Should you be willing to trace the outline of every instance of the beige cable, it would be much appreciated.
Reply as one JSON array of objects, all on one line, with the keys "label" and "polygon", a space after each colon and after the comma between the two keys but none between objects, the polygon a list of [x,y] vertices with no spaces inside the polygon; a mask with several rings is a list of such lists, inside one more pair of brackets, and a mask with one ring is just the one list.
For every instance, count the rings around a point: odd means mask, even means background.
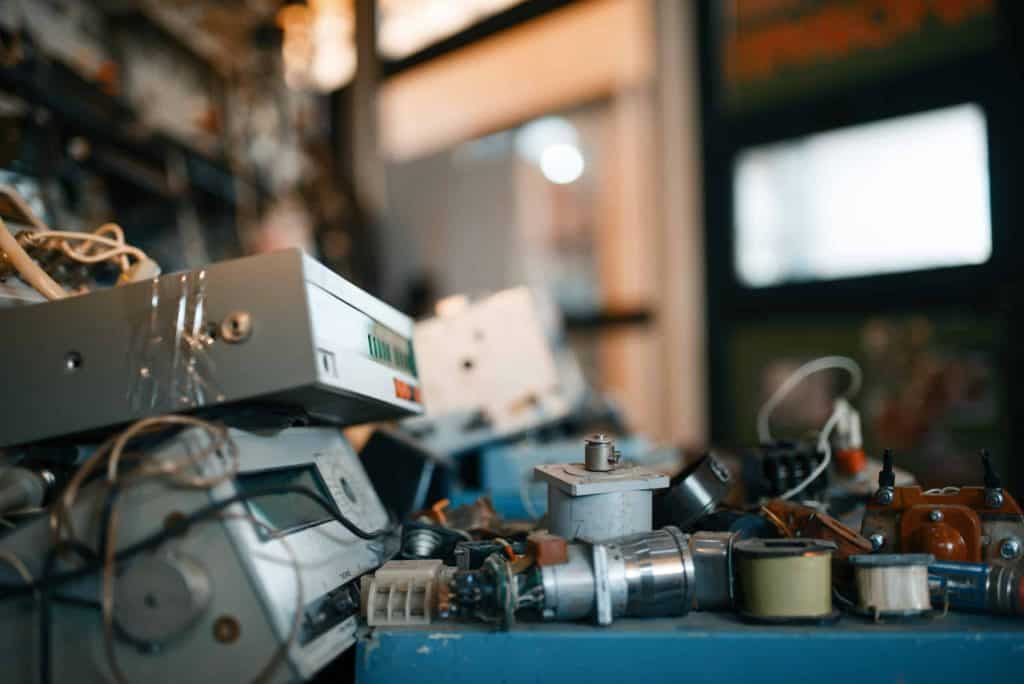
[{"label": "beige cable", "polygon": [[66,298],[69,294],[41,268],[24,250],[10,231],[4,221],[0,217],[0,249],[18,272],[22,279],[48,299],[53,300]]}]

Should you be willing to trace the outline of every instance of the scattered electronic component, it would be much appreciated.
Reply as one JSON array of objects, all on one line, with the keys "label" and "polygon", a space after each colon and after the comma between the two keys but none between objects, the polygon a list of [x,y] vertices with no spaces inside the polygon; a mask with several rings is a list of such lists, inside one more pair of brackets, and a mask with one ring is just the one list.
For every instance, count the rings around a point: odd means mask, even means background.
[{"label": "scattered electronic component", "polygon": [[[91,270],[109,264],[121,270],[118,284],[137,282],[158,276],[160,267],[140,249],[126,243],[124,231],[117,224],[107,223],[90,233],[52,230],[37,216],[13,187],[0,184],[0,281],[15,274],[47,299],[61,299],[69,296],[68,287],[78,293],[86,292],[95,279]],[[31,230],[24,230],[14,235],[7,227],[4,218],[30,226]]]},{"label": "scattered electronic component", "polygon": [[688,537],[676,528],[669,527],[662,530],[632,535],[594,545],[576,543],[568,547],[568,563],[540,568],[544,598],[542,614],[547,619],[572,620],[593,617],[599,625],[610,625],[615,617],[684,615],[693,607],[695,592],[695,568]]},{"label": "scattered electronic component", "polygon": [[481,416],[479,422],[486,430],[467,430],[445,446],[450,453],[462,450],[482,439],[489,442],[496,436],[507,436],[564,418],[582,397],[568,395],[560,378],[556,361],[546,337],[540,311],[528,288],[516,288],[503,291],[472,303],[465,303],[434,318],[419,322],[415,325],[415,344],[422,369],[421,373],[428,416],[436,418],[452,413]]},{"label": "scattered electronic component", "polygon": [[615,617],[684,615],[691,610],[716,610],[731,609],[733,602],[733,534],[700,532],[689,536],[672,526],[660,530],[627,536],[597,544],[576,543],[568,545],[568,562],[544,566],[539,569],[543,587],[542,615],[547,619],[570,620],[592,618],[602,625],[611,624]]},{"label": "scattered electronic component", "polygon": [[937,561],[928,566],[929,583],[933,602],[937,605],[947,605],[951,608],[964,611],[1024,616],[1024,569],[1020,564],[992,563],[974,563]]},{"label": "scattered electronic component", "polygon": [[[54,512],[60,543],[55,547],[48,515],[24,523],[4,537],[5,557],[20,559],[38,586],[27,584],[8,564],[0,563],[0,657],[9,681],[36,681],[38,653],[50,653],[45,663],[54,681],[180,681],[184,672],[194,682],[251,681],[276,674],[286,680],[306,679],[354,643],[359,608],[353,594],[355,579],[385,562],[398,549],[397,535],[391,533],[388,518],[350,445],[334,428],[291,428],[272,434],[191,428],[153,446],[123,459],[123,474],[109,488],[107,478],[97,478],[74,493],[74,481],[65,491]],[[96,632],[98,616],[80,606],[109,605],[108,666],[97,660],[97,639],[82,637]],[[31,628],[38,593],[51,617],[45,646],[37,642],[39,630]],[[113,450],[97,467],[118,469]],[[170,415],[163,418],[172,425],[193,420]],[[155,427],[153,420],[132,426],[142,432]],[[259,657],[235,657],[240,652]]]},{"label": "scattered electronic component", "polygon": [[838,617],[838,611],[833,611],[831,559],[837,545],[831,542],[809,539],[749,539],[735,542],[733,553],[737,576],[736,582],[740,614],[748,620],[770,623],[816,623],[834,620]]},{"label": "scattered electronic component", "polygon": [[370,626],[401,626],[429,624],[437,618],[439,594],[451,579],[456,569],[444,565],[441,560],[407,560],[387,562],[372,575],[365,575],[361,581],[361,596],[362,614]]},{"label": "scattered electronic component", "polygon": [[454,549],[454,556],[458,570],[477,570],[483,566],[487,558],[496,553],[504,553],[509,547],[514,554],[521,555],[527,553],[526,545],[521,542],[509,542],[502,539],[486,540],[460,541]]},{"label": "scattered electronic component", "polygon": [[852,573],[846,561],[850,556],[871,553],[873,549],[872,543],[853,530],[829,515],[806,505],[777,499],[768,502],[761,507],[762,514],[776,526],[781,536],[789,538],[801,538],[820,539],[836,544],[836,549],[833,555],[833,579],[838,582],[845,583],[852,578]]},{"label": "scattered electronic component", "polygon": [[1017,559],[1021,557],[1021,544],[1024,539],[1024,514],[1014,498],[1001,487],[1001,482],[992,467],[987,452],[982,452],[985,487],[969,486],[923,491],[917,486],[896,487],[891,451],[884,454],[884,466],[879,475],[879,488],[868,504],[860,532],[876,546],[876,550],[891,553],[931,553],[937,560],[974,563]]},{"label": "scattered electronic component", "polygon": [[0,418],[0,446],[16,445],[114,426],[141,417],[248,401],[294,407],[319,420],[347,424],[392,418],[421,411],[412,346],[412,322],[405,316],[357,288],[296,249],[217,263],[207,268],[41,304],[0,310],[0,325],[20,332],[0,338],[0,352],[5,360],[4,390],[20,400],[10,403]]},{"label": "scattered electronic component", "polygon": [[687,467],[670,481],[669,488],[655,496],[655,519],[686,530],[703,517],[713,512],[718,505],[729,493],[734,483],[729,471],[713,453],[709,452]]},{"label": "scattered electronic component", "polygon": [[820,499],[828,486],[829,479],[827,469],[808,481],[809,476],[817,470],[823,461],[824,455],[812,445],[807,443],[779,441],[743,452],[743,476],[747,500],[754,502],[777,498],[806,482],[801,492],[801,499]]},{"label": "scattered electronic component", "polygon": [[548,483],[548,516],[550,531],[569,540],[580,539],[593,542],[651,530],[653,517],[652,490],[668,487],[669,478],[650,468],[620,464],[613,440],[604,434],[594,434],[585,440],[585,463],[542,465],[535,467],[535,473]]},{"label": "scattered electronic component", "polygon": [[849,563],[853,566],[857,592],[857,610],[863,614],[871,616],[877,621],[883,618],[921,617],[930,615],[932,607],[928,576],[928,565],[936,560],[930,554],[878,554],[874,555],[854,555],[849,558]]},{"label": "scattered electronic component", "polygon": [[531,556],[538,567],[543,567],[549,565],[558,565],[568,562],[568,545],[565,539],[542,531],[538,531],[529,535],[526,540],[527,546],[526,552]]},{"label": "scattered electronic component", "polygon": [[694,595],[694,609],[703,611],[733,610],[735,600],[733,548],[740,535],[730,532],[719,532],[699,531],[689,535],[689,546],[693,557],[695,590]]},{"label": "scattered electronic component", "polygon": [[410,521],[403,525],[402,557],[409,560],[422,559],[432,559],[449,560],[455,558],[455,553],[458,543],[466,539],[466,533],[447,528],[443,526],[419,521]]}]

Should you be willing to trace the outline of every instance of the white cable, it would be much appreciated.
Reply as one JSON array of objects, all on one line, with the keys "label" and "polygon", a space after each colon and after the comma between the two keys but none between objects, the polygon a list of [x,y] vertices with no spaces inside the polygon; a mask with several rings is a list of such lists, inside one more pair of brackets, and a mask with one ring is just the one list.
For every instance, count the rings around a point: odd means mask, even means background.
[{"label": "white cable", "polygon": [[822,460],[802,482],[781,495],[780,499],[787,500],[803,491],[808,486],[827,468],[831,460],[831,446],[829,440],[832,432],[845,412],[838,404],[818,436],[817,451],[824,454]]},{"label": "white cable", "polygon": [[851,398],[859,392],[862,382],[862,372],[860,367],[852,358],[841,356],[827,356],[815,359],[804,364],[791,374],[775,391],[759,410],[757,417],[757,429],[759,441],[763,444],[769,443],[773,441],[770,428],[770,421],[771,415],[777,407],[796,386],[812,374],[826,370],[838,369],[847,371],[851,377],[850,385],[845,394],[846,398]]}]

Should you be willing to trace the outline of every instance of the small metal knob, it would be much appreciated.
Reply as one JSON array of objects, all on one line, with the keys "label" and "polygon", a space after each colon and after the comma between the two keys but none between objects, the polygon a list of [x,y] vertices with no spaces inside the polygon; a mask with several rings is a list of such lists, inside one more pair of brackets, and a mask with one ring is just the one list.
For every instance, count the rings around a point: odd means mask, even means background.
[{"label": "small metal knob", "polygon": [[885,537],[880,533],[875,533],[871,534],[868,538],[872,546],[873,551],[878,551],[884,546],[885,542]]},{"label": "small metal knob", "polygon": [[892,488],[880,488],[876,494],[876,499],[880,505],[890,505],[894,500],[894,492]]},{"label": "small metal knob", "polygon": [[941,522],[944,518],[942,511],[938,510],[933,510],[929,513],[928,517],[931,522]]},{"label": "small metal knob", "polygon": [[613,470],[618,463],[620,456],[613,440],[607,435],[599,433],[588,436],[585,440],[585,466],[588,471],[605,472]]}]

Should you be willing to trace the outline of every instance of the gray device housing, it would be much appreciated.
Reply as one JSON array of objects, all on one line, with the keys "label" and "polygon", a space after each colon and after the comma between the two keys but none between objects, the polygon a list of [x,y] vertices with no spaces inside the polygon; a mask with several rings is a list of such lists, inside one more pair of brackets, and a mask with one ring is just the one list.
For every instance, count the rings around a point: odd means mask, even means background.
[{"label": "gray device housing", "polygon": [[[129,576],[135,564],[166,554],[195,560],[209,581],[209,602],[191,624],[147,649],[115,635],[115,656],[128,681],[154,683],[252,682],[282,646],[287,651],[268,682],[305,681],[355,643],[359,617],[332,616],[329,603],[342,587],[357,586],[359,576],[380,566],[398,551],[398,533],[368,541],[356,537],[334,520],[290,532],[283,537],[298,562],[297,568],[280,541],[261,539],[251,520],[238,517],[214,517],[189,527],[187,533],[120,564],[118,578]],[[389,519],[352,448],[337,429],[295,428],[264,434],[230,430],[239,454],[240,474],[271,473],[302,467],[314,467],[335,505],[351,521],[365,530],[379,529]],[[104,649],[103,628],[98,609],[54,600],[52,610],[50,667],[53,682],[103,683],[113,681]],[[160,530],[170,515],[186,514],[237,492],[234,479],[211,491],[177,487],[152,478],[123,488],[118,500],[119,522],[116,544],[120,550]],[[0,602],[0,679],[7,684],[31,684],[37,681],[39,601],[31,594]],[[23,561],[34,578],[41,577],[47,552],[52,545],[48,516],[41,516],[4,536],[2,548]],[[105,489],[100,481],[85,487],[72,512],[75,530],[87,547],[97,548]],[[207,444],[201,430],[192,428],[145,456],[146,460],[178,460]],[[60,586],[56,594],[94,602],[100,595],[99,571]],[[161,599],[152,603],[149,614],[135,617],[157,627],[177,610],[163,599],[167,588],[156,584],[148,590]],[[226,620],[238,626],[235,639],[216,638],[217,624]],[[299,618],[300,636],[289,643],[288,636],[296,618],[297,591],[300,586],[303,611]],[[15,584],[23,580],[7,563],[0,563],[0,582]],[[128,593],[118,580],[114,586],[114,615]],[[227,515],[250,513],[246,503],[236,503],[224,509]],[[57,562],[56,573],[75,568],[73,559]],[[209,460],[201,472],[209,476],[215,461]]]},{"label": "gray device housing", "polygon": [[147,416],[252,400],[299,409],[314,418],[342,425],[389,419],[422,412],[412,351],[412,320],[347,281],[296,249],[216,263],[205,268],[59,300],[0,310],[0,397],[0,448],[108,428]]}]

